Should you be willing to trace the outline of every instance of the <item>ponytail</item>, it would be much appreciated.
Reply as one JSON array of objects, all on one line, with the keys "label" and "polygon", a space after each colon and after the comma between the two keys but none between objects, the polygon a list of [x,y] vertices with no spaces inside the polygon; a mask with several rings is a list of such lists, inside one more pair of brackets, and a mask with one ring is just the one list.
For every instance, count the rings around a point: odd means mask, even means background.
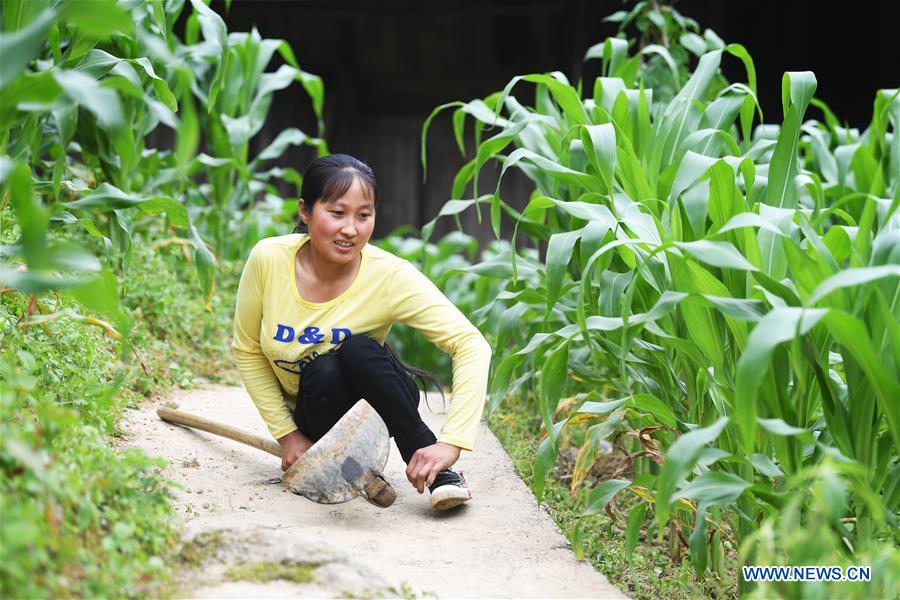
[{"label": "ponytail", "polygon": [[443,390],[444,386],[442,381],[435,375],[427,371],[404,364],[386,341],[383,346],[386,352],[391,359],[400,365],[411,376],[418,381],[422,389],[426,393],[425,397],[426,405],[433,414],[434,412],[428,403],[427,388],[428,381],[434,385],[441,395],[443,406],[443,411],[446,412],[446,400]]}]

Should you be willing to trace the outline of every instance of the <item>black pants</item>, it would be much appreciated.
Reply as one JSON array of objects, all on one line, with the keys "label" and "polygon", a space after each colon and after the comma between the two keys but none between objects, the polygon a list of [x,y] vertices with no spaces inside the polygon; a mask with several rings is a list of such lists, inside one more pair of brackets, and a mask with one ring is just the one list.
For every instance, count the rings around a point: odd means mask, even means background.
[{"label": "black pants", "polygon": [[365,398],[383,419],[404,460],[407,464],[418,449],[434,444],[438,440],[418,414],[419,391],[412,377],[402,366],[391,359],[383,347],[376,341],[363,335],[350,336],[335,352],[319,355],[301,370],[300,392],[293,417],[300,431],[312,441],[318,441],[360,398]]}]

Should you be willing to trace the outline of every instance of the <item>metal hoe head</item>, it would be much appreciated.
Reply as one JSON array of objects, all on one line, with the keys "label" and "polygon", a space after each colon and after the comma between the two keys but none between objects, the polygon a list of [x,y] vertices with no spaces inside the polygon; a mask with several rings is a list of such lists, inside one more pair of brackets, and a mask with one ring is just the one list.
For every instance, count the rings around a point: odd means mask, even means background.
[{"label": "metal hoe head", "polygon": [[390,506],[395,498],[395,493],[382,475],[389,453],[389,433],[382,419],[366,400],[359,400],[337,423],[288,469],[281,480],[292,492],[306,497],[318,503],[333,504],[346,502],[361,494],[367,501],[382,507]]}]

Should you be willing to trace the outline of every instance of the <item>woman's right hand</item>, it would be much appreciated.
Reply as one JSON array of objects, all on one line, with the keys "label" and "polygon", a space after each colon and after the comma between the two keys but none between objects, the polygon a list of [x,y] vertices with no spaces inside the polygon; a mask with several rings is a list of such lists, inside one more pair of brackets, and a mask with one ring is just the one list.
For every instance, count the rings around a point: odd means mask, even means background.
[{"label": "woman's right hand", "polygon": [[282,448],[282,462],[281,467],[282,471],[286,471],[312,446],[312,442],[297,429],[277,439]]}]

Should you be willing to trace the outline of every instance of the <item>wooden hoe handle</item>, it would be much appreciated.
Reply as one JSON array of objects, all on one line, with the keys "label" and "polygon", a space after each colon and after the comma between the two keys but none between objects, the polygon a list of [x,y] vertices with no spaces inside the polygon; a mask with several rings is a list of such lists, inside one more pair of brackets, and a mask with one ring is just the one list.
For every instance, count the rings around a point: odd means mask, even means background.
[{"label": "wooden hoe handle", "polygon": [[259,449],[280,458],[282,454],[280,445],[276,442],[230,426],[181,411],[164,407],[160,407],[157,411],[157,415],[163,420],[172,423],[182,425],[201,430],[224,437]]}]

